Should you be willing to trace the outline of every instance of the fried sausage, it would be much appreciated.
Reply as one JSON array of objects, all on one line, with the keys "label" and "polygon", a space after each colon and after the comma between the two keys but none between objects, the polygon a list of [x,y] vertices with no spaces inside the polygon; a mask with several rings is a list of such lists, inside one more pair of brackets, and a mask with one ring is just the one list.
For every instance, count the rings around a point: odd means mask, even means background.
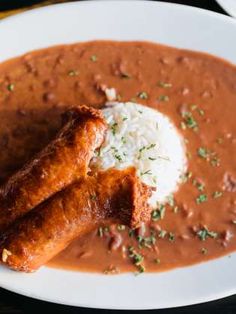
[{"label": "fried sausage", "polygon": [[49,197],[74,181],[86,175],[88,171],[88,166],[96,148],[102,144],[107,127],[106,123],[102,116],[101,111],[82,106],[69,110],[66,115],[66,120],[63,127],[54,140],[20,170],[13,175],[0,189],[0,232],[7,228],[10,224]]},{"label": "fried sausage", "polygon": [[4,235],[0,247],[0,253],[2,257],[2,262],[12,269],[19,271],[30,272],[34,271],[47,262],[66,247],[72,240],[89,232],[105,220],[111,217],[123,224],[129,225],[133,228],[139,226],[140,222],[148,219],[150,215],[150,211],[147,201],[152,189],[141,183],[136,174],[134,168],[129,168],[125,170],[117,170],[113,169],[102,172],[95,177],[90,176],[75,183],[63,190],[59,192],[30,212],[15,223]]}]

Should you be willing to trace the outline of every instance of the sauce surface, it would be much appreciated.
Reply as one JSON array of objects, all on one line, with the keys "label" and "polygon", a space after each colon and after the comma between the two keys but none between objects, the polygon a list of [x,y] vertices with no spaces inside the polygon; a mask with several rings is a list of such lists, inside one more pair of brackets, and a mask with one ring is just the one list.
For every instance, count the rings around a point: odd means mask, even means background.
[{"label": "sauce surface", "polygon": [[236,151],[236,67],[222,60],[206,54],[182,50],[144,42],[127,42],[96,41],[85,43],[55,47],[33,52],[21,57],[2,63],[0,67],[0,176],[1,183],[51,140],[60,126],[62,112],[71,105],[84,104],[99,108],[107,101],[103,89],[114,87],[118,95],[118,100],[123,102],[131,100],[157,109],[170,117],[185,139],[188,156],[188,170],[179,189],[164,207],[159,207],[152,213],[152,221],[135,232],[126,227],[108,222],[88,235],[73,242],[69,247],[50,262],[49,266],[88,271],[111,273],[126,271],[159,271],[200,262],[221,256],[236,250],[236,165],[235,161]]}]

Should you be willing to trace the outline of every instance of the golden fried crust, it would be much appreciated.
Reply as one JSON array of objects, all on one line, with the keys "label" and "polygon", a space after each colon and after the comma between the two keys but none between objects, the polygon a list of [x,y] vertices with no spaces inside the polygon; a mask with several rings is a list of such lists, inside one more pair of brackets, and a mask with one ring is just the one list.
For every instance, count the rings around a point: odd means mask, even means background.
[{"label": "golden fried crust", "polygon": [[107,127],[105,120],[103,119],[101,111],[84,106],[72,108],[66,115],[63,127],[54,140],[19,171],[12,176],[0,189],[0,232],[7,228],[10,224],[49,197],[66,186],[86,175],[88,171],[88,166],[96,148],[102,144]]},{"label": "golden fried crust", "polygon": [[16,222],[3,236],[0,247],[0,254],[3,263],[15,270],[29,272],[35,271],[66,247],[74,238],[81,236],[90,231],[108,218],[112,218],[130,226],[136,227],[140,224],[142,219],[146,219],[150,212],[147,202],[150,193],[150,189],[143,185],[136,175],[134,168],[129,168],[125,170],[117,170],[113,169],[102,172],[92,177],[84,178],[56,194]]}]

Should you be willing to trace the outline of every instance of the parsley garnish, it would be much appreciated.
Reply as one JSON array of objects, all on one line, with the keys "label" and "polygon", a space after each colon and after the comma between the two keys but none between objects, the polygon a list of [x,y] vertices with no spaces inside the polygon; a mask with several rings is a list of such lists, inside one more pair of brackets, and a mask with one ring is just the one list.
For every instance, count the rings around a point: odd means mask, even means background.
[{"label": "parsley garnish", "polygon": [[152,174],[151,170],[146,170],[148,171],[142,172],[140,174],[141,176],[146,175],[152,175]]},{"label": "parsley garnish", "polygon": [[154,261],[154,263],[159,264],[161,263],[159,262],[161,262],[159,258],[155,258]]},{"label": "parsley garnish", "polygon": [[166,236],[167,232],[166,230],[161,230],[158,235],[159,238],[164,238]]},{"label": "parsley garnish", "polygon": [[184,122],[185,126],[189,128],[190,129],[194,129],[192,130],[197,131],[198,129],[198,125],[191,112],[187,112],[187,111],[182,114],[182,115],[184,119]]},{"label": "parsley garnish", "polygon": [[165,95],[160,95],[159,97],[159,101],[168,102],[169,100],[169,96]]},{"label": "parsley garnish", "polygon": [[145,237],[139,236],[138,235],[137,240],[139,243],[139,247],[142,248],[142,247],[151,248],[151,246],[155,244],[156,243],[156,239],[154,235],[149,236],[151,237]]},{"label": "parsley garnish", "polygon": [[144,92],[140,92],[138,95],[139,98],[142,99],[148,99],[148,94],[147,93],[143,91]]},{"label": "parsley garnish", "polygon": [[221,197],[223,194],[221,191],[215,191],[212,196],[213,196],[214,199]]},{"label": "parsley garnish", "polygon": [[92,55],[90,58],[90,59],[92,62],[96,62],[98,59],[96,55]]},{"label": "parsley garnish", "polygon": [[209,157],[209,151],[205,148],[204,147],[200,147],[198,150],[198,156],[204,159],[208,159]]},{"label": "parsley garnish", "polygon": [[148,150],[155,147],[157,145],[155,144],[151,144],[145,148]]},{"label": "parsley garnish", "polygon": [[70,70],[68,73],[68,76],[77,76],[78,75],[78,71],[74,70]]},{"label": "parsley garnish", "polygon": [[91,195],[90,198],[93,202],[94,201],[97,199],[97,196],[95,195]]},{"label": "parsley garnish", "polygon": [[137,267],[139,272],[141,273],[145,271],[145,269],[142,263],[143,263],[144,257],[136,251],[133,247],[130,247],[128,248],[129,258],[133,259],[132,260],[133,264]]},{"label": "parsley garnish", "polygon": [[175,237],[174,233],[170,232],[169,233],[169,237],[168,238],[170,242],[174,242],[175,241]]},{"label": "parsley garnish", "polygon": [[206,194],[200,194],[196,199],[196,203],[199,204],[200,204],[207,201],[207,199],[208,199]]},{"label": "parsley garnish", "polygon": [[158,84],[159,87],[166,88],[171,88],[172,86],[172,84],[170,83],[165,82],[161,81],[159,81]]},{"label": "parsley garnish", "polygon": [[12,92],[14,90],[15,86],[13,83],[9,84],[7,87],[8,91]]},{"label": "parsley garnish", "polygon": [[165,213],[165,206],[161,204],[160,207],[152,211],[151,215],[151,219],[154,221],[156,221],[161,219],[161,221],[164,217]]},{"label": "parsley garnish", "polygon": [[148,157],[149,160],[154,161],[156,160],[156,158]]},{"label": "parsley garnish", "polygon": [[119,224],[118,226],[117,224],[117,228],[120,232],[121,231],[125,230],[126,226],[124,225]]},{"label": "parsley garnish", "polygon": [[116,122],[111,125],[112,134],[115,135],[117,130],[118,122],[117,124]]},{"label": "parsley garnish", "polygon": [[201,241],[205,241],[207,238],[211,238],[215,239],[218,235],[219,234],[213,231],[209,231],[208,228],[204,227],[204,228],[199,230],[197,233],[197,235]]}]

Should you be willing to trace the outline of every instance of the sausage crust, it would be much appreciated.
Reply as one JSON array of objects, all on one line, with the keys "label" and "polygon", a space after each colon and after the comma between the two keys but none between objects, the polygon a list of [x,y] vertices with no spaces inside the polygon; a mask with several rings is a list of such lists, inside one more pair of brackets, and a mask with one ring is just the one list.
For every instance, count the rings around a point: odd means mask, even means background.
[{"label": "sausage crust", "polygon": [[65,248],[72,240],[89,232],[105,220],[111,217],[123,224],[129,225],[133,228],[137,227],[143,221],[147,220],[150,215],[150,209],[147,202],[152,190],[141,182],[137,176],[134,168],[129,168],[125,170],[119,170],[111,169],[93,176],[82,179],[56,194],[23,217],[14,224],[3,236],[0,247],[0,253],[2,257],[2,262],[12,269],[27,272],[31,272],[36,270]]},{"label": "sausage crust", "polygon": [[101,111],[82,106],[73,108],[66,113],[66,118],[63,127],[54,140],[20,170],[13,175],[0,189],[0,232],[2,232],[12,223],[18,218],[22,216],[55,193],[59,191],[76,180],[87,175],[89,163],[95,151],[103,142],[107,125],[101,114]]}]

